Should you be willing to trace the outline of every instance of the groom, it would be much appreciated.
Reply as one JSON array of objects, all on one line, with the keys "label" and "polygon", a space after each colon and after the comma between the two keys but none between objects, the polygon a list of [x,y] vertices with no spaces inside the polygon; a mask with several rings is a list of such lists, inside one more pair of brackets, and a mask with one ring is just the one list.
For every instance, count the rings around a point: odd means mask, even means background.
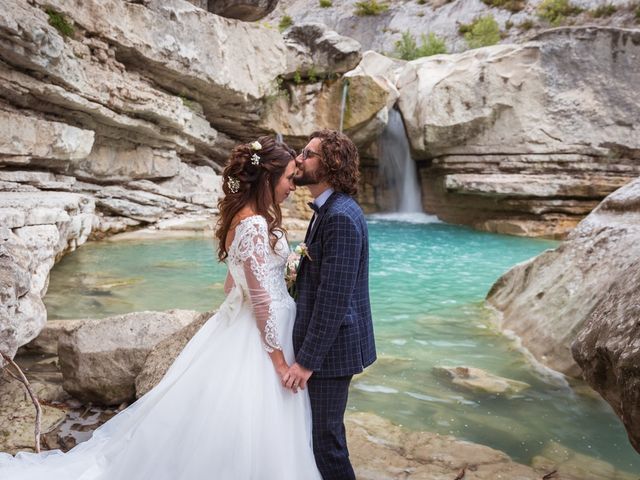
[{"label": "groom", "polygon": [[313,420],[313,445],[316,462],[324,480],[356,479],[349,457],[343,420],[347,402],[349,385],[353,375],[361,372],[376,360],[368,284],[368,231],[363,212],[353,197],[357,192],[359,176],[359,157],[356,147],[348,137],[336,131],[322,130],[312,134],[307,145],[296,159],[297,171],[294,180],[297,186],[307,186],[315,201],[309,204],[314,211],[305,239],[307,254],[301,260],[296,282],[297,297],[297,313],[293,331],[293,342],[296,361],[283,378],[283,385],[294,390],[308,386]]}]

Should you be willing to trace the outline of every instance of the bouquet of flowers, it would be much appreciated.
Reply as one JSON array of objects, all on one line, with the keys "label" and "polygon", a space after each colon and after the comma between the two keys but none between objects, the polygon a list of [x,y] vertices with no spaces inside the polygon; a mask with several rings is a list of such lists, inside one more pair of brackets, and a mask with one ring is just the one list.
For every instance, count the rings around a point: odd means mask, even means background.
[{"label": "bouquet of flowers", "polygon": [[295,299],[297,298],[296,281],[301,259],[305,257],[309,260],[311,260],[305,243],[300,243],[288,257],[285,268],[285,279],[288,291],[291,297]]}]

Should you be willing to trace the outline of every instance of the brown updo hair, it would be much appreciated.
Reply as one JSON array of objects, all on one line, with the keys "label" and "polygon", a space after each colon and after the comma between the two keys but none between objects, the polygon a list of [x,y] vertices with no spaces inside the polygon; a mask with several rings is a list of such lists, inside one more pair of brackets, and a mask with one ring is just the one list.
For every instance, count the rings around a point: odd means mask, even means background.
[{"label": "brown updo hair", "polygon": [[[274,248],[279,236],[276,231],[284,232],[282,225],[282,216],[280,207],[275,201],[275,188],[290,161],[295,158],[295,152],[283,142],[277,142],[273,137],[263,136],[257,139],[262,147],[258,150],[251,148],[251,143],[241,144],[235,147],[232,151],[222,175],[224,196],[218,201],[219,215],[215,235],[218,241],[218,259],[223,262],[228,256],[226,244],[227,235],[237,214],[245,205],[252,204],[255,208],[255,213],[264,217],[267,221],[271,242],[271,247]],[[237,181],[237,191],[232,191],[230,185],[230,178]],[[252,163],[252,155],[257,153],[260,162],[256,165]]]}]

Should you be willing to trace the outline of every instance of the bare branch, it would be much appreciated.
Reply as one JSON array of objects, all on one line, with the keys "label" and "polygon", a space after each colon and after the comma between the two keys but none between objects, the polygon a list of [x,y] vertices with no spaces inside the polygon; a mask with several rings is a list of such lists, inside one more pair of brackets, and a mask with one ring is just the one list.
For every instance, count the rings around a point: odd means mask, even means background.
[{"label": "bare branch", "polygon": [[33,392],[29,383],[26,377],[18,365],[8,356],[1,351],[0,354],[7,364],[14,368],[17,373],[17,375],[10,371],[7,366],[4,367],[8,374],[23,384],[33,403],[36,409],[35,430],[35,447],[36,453],[40,453],[41,449],[40,447],[41,425],[41,420],[42,412],[40,404],[37,398]]}]

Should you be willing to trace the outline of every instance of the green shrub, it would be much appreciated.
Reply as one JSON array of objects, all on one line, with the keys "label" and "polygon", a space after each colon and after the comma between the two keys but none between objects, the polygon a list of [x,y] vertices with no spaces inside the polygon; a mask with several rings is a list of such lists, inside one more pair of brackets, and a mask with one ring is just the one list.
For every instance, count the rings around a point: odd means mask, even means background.
[{"label": "green shrub", "polygon": [[636,20],[640,22],[640,5],[638,5],[635,10],[635,16]]},{"label": "green shrub", "polygon": [[329,8],[333,6],[332,0],[319,0],[319,6],[322,8]]},{"label": "green shrub", "polygon": [[492,15],[483,16],[478,18],[468,26],[468,30],[463,34],[469,48],[473,49],[497,44],[501,38],[501,33],[498,24]]},{"label": "green shrub", "polygon": [[284,15],[281,19],[279,23],[279,28],[280,32],[282,32],[294,24],[292,17],[288,15]]},{"label": "green shrub", "polygon": [[514,13],[520,12],[525,8],[526,4],[526,0],[482,0],[487,6],[505,9]]},{"label": "green shrub", "polygon": [[507,20],[505,23],[505,27],[508,31],[509,30],[514,26],[514,24],[511,20]]},{"label": "green shrub", "polygon": [[302,83],[302,77],[300,71],[296,70],[294,74],[293,79],[294,83],[299,85],[300,84]]},{"label": "green shrub", "polygon": [[193,100],[189,98],[183,93],[182,93],[177,96],[181,99],[181,100],[184,106],[188,108],[193,111],[198,111],[198,103]]},{"label": "green shrub", "polygon": [[308,71],[307,74],[308,81],[311,83],[316,83],[318,80],[318,75],[316,71],[314,66],[311,66]]},{"label": "green shrub", "polygon": [[46,12],[49,18],[48,22],[52,26],[64,37],[71,37],[74,33],[74,28],[72,24],[68,22],[64,15],[52,9],[47,9]]},{"label": "green shrub", "polygon": [[537,10],[538,16],[547,21],[554,26],[559,26],[565,19],[568,16],[576,15],[582,12],[581,8],[574,5],[568,0],[543,0],[543,2],[539,5]]},{"label": "green shrub", "polygon": [[474,24],[461,24],[458,26],[458,30],[459,34],[463,35],[471,31],[472,25]]},{"label": "green shrub", "polygon": [[439,38],[432,32],[427,35],[421,34],[421,43],[418,47],[415,37],[409,32],[403,32],[401,40],[396,41],[394,56],[406,60],[411,60],[422,57],[425,57],[437,54],[447,53],[446,45],[444,40]]},{"label": "green shrub", "polygon": [[376,0],[364,0],[362,1],[356,2],[355,6],[356,6],[355,14],[359,16],[373,16],[378,15],[388,10],[389,6],[386,2],[380,2],[380,3]]},{"label": "green shrub", "polygon": [[602,5],[590,11],[591,16],[595,18],[608,17],[614,14],[617,9],[614,5],[609,3],[609,4]]},{"label": "green shrub", "polygon": [[417,3],[421,5],[423,5],[427,3],[427,1],[425,0],[417,0]]}]

